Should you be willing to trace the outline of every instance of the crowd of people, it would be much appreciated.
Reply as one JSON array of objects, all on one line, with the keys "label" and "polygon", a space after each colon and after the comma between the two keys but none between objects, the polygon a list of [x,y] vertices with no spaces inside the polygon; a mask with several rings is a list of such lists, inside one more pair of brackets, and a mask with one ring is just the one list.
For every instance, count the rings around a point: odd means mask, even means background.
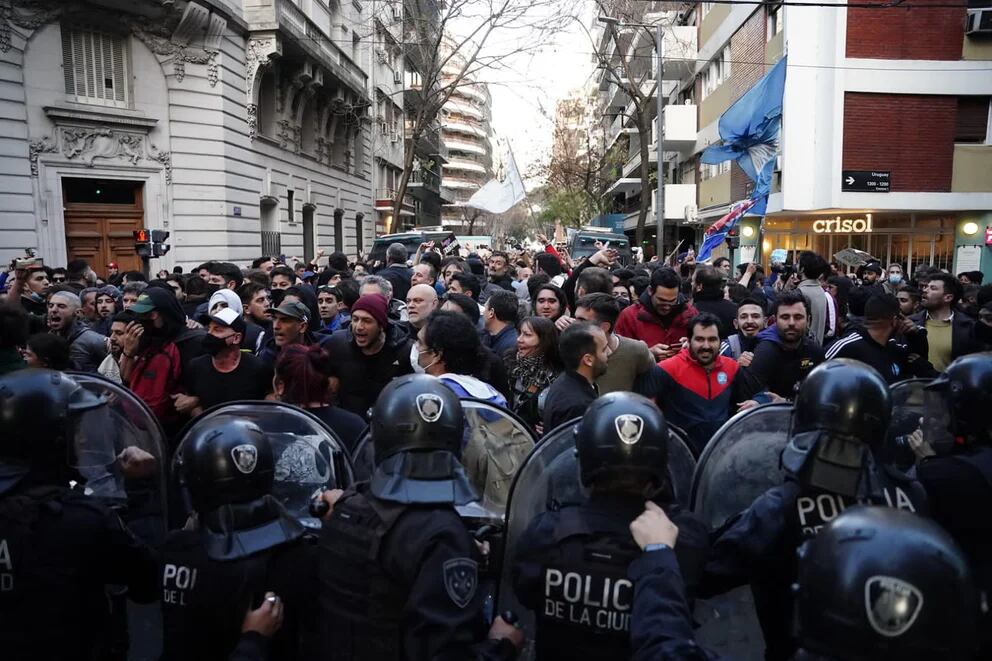
[{"label": "crowd of people", "polygon": [[[838,494],[839,511],[853,501],[883,504],[881,495],[861,493],[857,475],[889,460],[850,448],[872,445],[887,430],[890,386],[911,378],[945,379],[963,359],[992,350],[992,284],[983,285],[981,272],[953,274],[924,265],[907,274],[901,265],[868,261],[854,269],[805,250],[788,263],[734,265],[725,257],[697,265],[690,252],[673,264],[628,262],[607,245],[580,261],[540,235],[543,250],[462,250],[447,254],[426,242],[412,256],[402,244],[389,245],[383,265],[320,252],[312,262],[262,255],[249,265],[215,261],[151,277],[110,264],[101,276],[82,259],[58,269],[15,261],[0,283],[0,380],[29,368],[98,373],[144,401],[173,445],[181,429],[213,407],[232,402],[273,399],[311,412],[353,453],[370,423],[377,471],[368,487],[321,495],[327,513],[319,547],[335,560],[316,573],[342,590],[334,603],[300,588],[336,618],[321,634],[349,641],[328,658],[436,658],[449,643],[469,658],[512,658],[523,640],[508,618],[496,617],[488,641],[467,622],[481,605],[470,539],[436,506],[468,503],[464,495],[487,487],[464,480],[464,463],[459,399],[472,398],[512,412],[538,439],[581,418],[575,437],[583,483],[600,503],[624,493],[623,516],[561,514],[562,519],[535,523],[542,560],[522,559],[519,590],[533,590],[535,613],[551,602],[551,567],[577,561],[599,533],[630,537],[620,557],[652,597],[677,609],[664,614],[634,591],[635,622],[612,628],[614,637],[578,637],[589,658],[621,658],[645,649],[644,658],[704,658],[679,610],[697,594],[716,594],[754,580],[756,569],[813,536],[788,528],[789,510],[811,492]],[[796,434],[781,461],[796,483],[764,496],[725,529],[713,533],[667,508],[643,504],[663,483],[665,453],[637,455],[677,426],[697,458],[716,431],[737,413],[773,402],[796,403]],[[236,471],[211,478],[219,485],[272,453],[249,425],[204,431],[193,444],[207,456],[234,457]],[[281,602],[267,600],[212,651],[235,658],[265,658],[267,639],[282,620]],[[405,621],[400,604],[429,613],[444,594],[465,613],[442,612],[396,640],[378,637],[376,626],[351,627],[348,619],[374,603],[356,595],[371,585],[389,623]],[[537,658],[554,658],[580,623],[544,613],[546,634]],[[762,619],[770,658],[789,658],[795,642]],[[374,569],[348,554],[383,544],[391,561]],[[889,506],[897,487],[905,490],[909,511],[924,511],[909,486],[881,481]],[[700,585],[686,573],[685,555],[710,558]],[[202,485],[193,507],[208,521],[213,487]],[[774,589],[790,585],[797,569],[769,568]],[[0,526],[11,505],[0,473]],[[955,472],[931,474],[931,498]],[[243,502],[267,502],[265,489],[254,484]],[[169,658],[200,658],[175,640]],[[884,529],[900,523],[865,513],[868,524]],[[296,543],[289,522],[281,528],[278,544]],[[649,552],[675,547],[680,544],[677,562]],[[441,535],[454,557],[445,561],[433,535]],[[912,448],[923,458],[934,453],[916,436]],[[348,542],[350,551],[330,544],[327,529]],[[227,516],[259,517],[268,504]],[[613,435],[629,448],[608,454]],[[616,549],[609,543],[594,548],[605,558]],[[189,462],[188,485],[203,468]],[[422,585],[436,569],[441,585]],[[379,533],[374,539],[359,530],[365,524]],[[830,446],[822,434],[847,439]],[[119,460],[141,463],[133,452]],[[667,626],[679,633],[657,638]]]}]

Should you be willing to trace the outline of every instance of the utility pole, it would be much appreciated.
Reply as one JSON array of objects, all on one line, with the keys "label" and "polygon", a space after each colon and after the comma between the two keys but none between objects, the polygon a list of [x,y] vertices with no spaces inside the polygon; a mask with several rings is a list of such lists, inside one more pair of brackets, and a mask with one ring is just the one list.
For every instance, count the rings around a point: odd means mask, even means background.
[{"label": "utility pole", "polygon": [[661,260],[665,254],[664,249],[664,220],[665,216],[664,205],[665,200],[664,189],[664,150],[663,145],[665,132],[664,123],[664,98],[662,90],[662,86],[664,71],[664,36],[662,23],[660,19],[655,28],[656,53],[657,61],[656,67],[657,73],[656,88],[657,110],[656,148],[657,156],[656,226],[656,253]]}]

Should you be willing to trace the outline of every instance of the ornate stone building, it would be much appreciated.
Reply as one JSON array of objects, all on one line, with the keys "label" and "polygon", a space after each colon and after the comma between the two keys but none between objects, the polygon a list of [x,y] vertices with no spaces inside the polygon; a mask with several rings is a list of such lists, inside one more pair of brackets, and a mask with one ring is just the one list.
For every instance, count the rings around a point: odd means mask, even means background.
[{"label": "ornate stone building", "polygon": [[374,236],[372,143],[375,120],[373,54],[376,21],[387,26],[402,19],[388,2],[327,2],[312,0],[140,0],[125,3],[103,0],[0,0],[0,106],[0,257],[6,261],[32,246],[53,266],[82,256],[100,273],[111,258],[128,267],[141,265],[133,252],[132,229],[168,229],[172,251],[151,263],[151,269],[192,266],[208,259],[226,259],[242,264],[263,253],[308,256],[320,248],[354,253],[369,249]]}]

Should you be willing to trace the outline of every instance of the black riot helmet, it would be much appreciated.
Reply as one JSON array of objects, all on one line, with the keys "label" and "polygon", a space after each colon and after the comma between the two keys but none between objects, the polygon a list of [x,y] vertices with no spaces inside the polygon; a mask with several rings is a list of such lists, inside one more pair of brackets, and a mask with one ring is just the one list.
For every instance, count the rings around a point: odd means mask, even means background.
[{"label": "black riot helmet", "polygon": [[983,352],[963,356],[953,361],[944,372],[928,386],[927,390],[939,397],[947,413],[948,431],[968,443],[992,443],[992,417],[992,352]]},{"label": "black riot helmet", "polygon": [[797,581],[798,638],[802,649],[813,655],[854,660],[897,659],[901,661],[973,658],[976,649],[979,600],[965,555],[946,532],[934,522],[909,512],[887,507],[851,507],[800,548]]},{"label": "black riot helmet", "polygon": [[459,456],[464,423],[464,416],[460,402],[456,394],[434,376],[416,374],[396,378],[382,390],[371,412],[370,428],[375,452],[375,463],[379,465],[390,456],[404,451],[435,450],[447,451]]},{"label": "black riot helmet", "polygon": [[892,405],[888,386],[876,370],[862,362],[844,358],[830,360],[814,368],[803,382],[795,401],[791,433],[824,432],[830,435],[860,442],[873,447],[880,445],[884,439],[890,422]]},{"label": "black riot helmet", "polygon": [[270,442],[256,423],[247,420],[224,418],[218,420],[208,419],[193,427],[180,450],[178,465],[181,482],[188,491],[193,508],[200,513],[208,512],[226,505],[250,503],[270,494],[274,479],[274,458]]},{"label": "black riot helmet", "polygon": [[60,372],[44,369],[22,369],[0,377],[0,493],[5,492],[28,473],[32,473],[42,482],[60,482],[66,474],[65,469],[73,462],[74,442],[78,420],[86,412],[106,405],[104,398],[86,390],[72,378]]},{"label": "black riot helmet", "polygon": [[668,426],[660,410],[648,398],[629,392],[613,392],[598,398],[592,403],[575,429],[575,443],[580,469],[580,477],[583,484],[588,487],[600,480],[624,476],[643,477],[645,482],[652,481],[659,487],[666,481],[668,453]]}]

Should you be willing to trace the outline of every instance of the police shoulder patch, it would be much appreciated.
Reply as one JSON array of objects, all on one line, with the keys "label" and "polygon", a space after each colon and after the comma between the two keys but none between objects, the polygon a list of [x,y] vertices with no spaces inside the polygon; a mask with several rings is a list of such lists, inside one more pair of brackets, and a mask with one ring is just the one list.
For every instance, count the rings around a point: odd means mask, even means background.
[{"label": "police shoulder patch", "polygon": [[471,601],[475,594],[478,582],[477,571],[477,563],[469,558],[455,558],[443,562],[443,578],[445,589],[452,602],[460,608],[466,607]]},{"label": "police shoulder patch", "polygon": [[902,635],[911,628],[922,609],[924,600],[922,593],[913,585],[899,578],[877,575],[869,578],[865,583],[865,604],[867,619],[874,630],[881,635],[887,637],[896,637]]},{"label": "police shoulder patch", "polygon": [[231,455],[237,469],[244,474],[251,474],[254,470],[257,463],[258,453],[257,449],[254,445],[244,444],[232,448]]}]

